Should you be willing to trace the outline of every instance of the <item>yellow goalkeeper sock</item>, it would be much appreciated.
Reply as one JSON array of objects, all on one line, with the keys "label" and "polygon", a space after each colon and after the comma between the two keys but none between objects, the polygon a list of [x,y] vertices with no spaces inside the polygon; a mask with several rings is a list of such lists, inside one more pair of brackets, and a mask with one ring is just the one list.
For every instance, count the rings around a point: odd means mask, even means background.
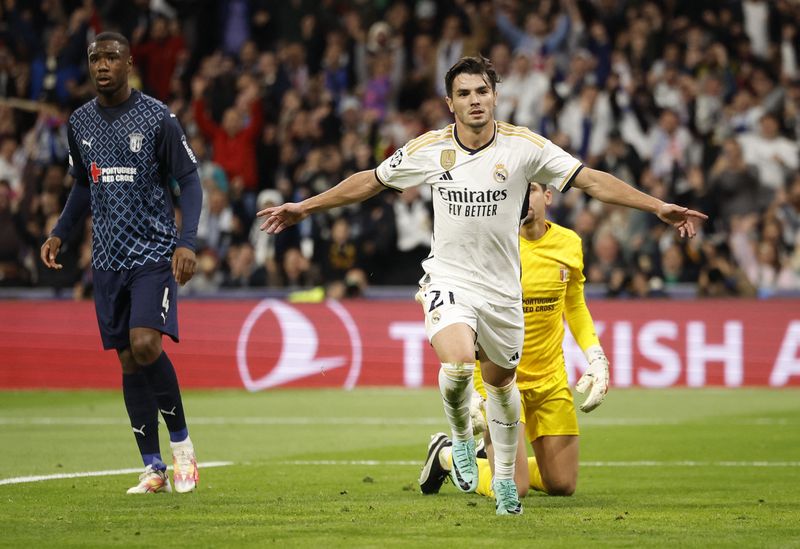
[{"label": "yellow goalkeeper sock", "polygon": [[478,486],[476,490],[477,493],[494,499],[494,494],[492,488],[492,477],[493,477],[490,465],[488,459],[479,458],[477,461],[479,475],[478,480]]},{"label": "yellow goalkeeper sock", "polygon": [[528,457],[528,465],[530,482],[530,486],[536,490],[544,492],[546,491],[542,480],[541,474],[539,470],[537,462],[535,457]]},{"label": "yellow goalkeeper sock", "polygon": [[[487,497],[494,498],[494,494],[492,488],[492,474],[490,465],[488,459],[477,459],[479,474],[479,480],[476,492]],[[528,460],[529,475],[531,487],[538,491],[546,492],[538,466],[535,457],[529,457]]]}]

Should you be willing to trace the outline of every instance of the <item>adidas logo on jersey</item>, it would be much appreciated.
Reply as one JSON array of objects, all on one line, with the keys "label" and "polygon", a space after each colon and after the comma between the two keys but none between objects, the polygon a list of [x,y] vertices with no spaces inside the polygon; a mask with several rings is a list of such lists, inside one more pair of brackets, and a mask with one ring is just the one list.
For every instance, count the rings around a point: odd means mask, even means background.
[{"label": "adidas logo on jersey", "polygon": [[513,363],[513,362],[518,362],[520,357],[518,352],[515,352],[509,359],[509,361]]},{"label": "adidas logo on jersey", "polygon": [[449,170],[447,171],[445,171],[443,175],[438,179],[441,181],[453,181],[452,175],[450,174]]}]

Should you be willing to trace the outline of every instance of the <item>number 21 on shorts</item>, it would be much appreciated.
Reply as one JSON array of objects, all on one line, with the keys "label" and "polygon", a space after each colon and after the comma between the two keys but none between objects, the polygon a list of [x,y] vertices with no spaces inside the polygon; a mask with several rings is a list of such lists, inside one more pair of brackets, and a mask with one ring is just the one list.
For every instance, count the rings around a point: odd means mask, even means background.
[{"label": "number 21 on shorts", "polygon": [[[428,312],[433,312],[437,308],[441,306],[445,303],[445,299],[448,299],[450,305],[455,304],[455,300],[454,295],[452,291],[443,292],[439,290],[430,290],[432,297],[429,307]],[[446,296],[442,295],[442,294],[446,293]]]}]

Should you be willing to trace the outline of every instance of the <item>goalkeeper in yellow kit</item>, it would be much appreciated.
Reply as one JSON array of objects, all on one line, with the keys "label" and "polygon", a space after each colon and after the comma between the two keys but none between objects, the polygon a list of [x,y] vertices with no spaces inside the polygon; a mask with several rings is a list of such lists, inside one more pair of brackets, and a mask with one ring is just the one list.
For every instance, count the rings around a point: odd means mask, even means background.
[{"label": "goalkeeper in yellow kit", "polygon": [[[589,366],[575,387],[581,393],[592,388],[580,408],[588,413],[602,403],[608,388],[608,362],[600,345],[584,297],[583,257],[580,237],[572,231],[546,220],[545,212],[552,199],[551,190],[534,182],[530,187],[529,211],[520,229],[520,245],[525,333],[523,352],[517,371],[517,381],[522,403],[521,419],[526,429],[520,429],[515,470],[515,481],[520,498],[525,495],[530,487],[551,495],[572,495],[577,483],[579,444],[579,432],[573,399],[567,380],[562,348],[565,318],[572,334],[586,356]],[[450,440],[443,432],[432,437],[419,480],[422,494],[436,494],[448,476],[451,467]],[[493,452],[487,429],[483,429],[486,455],[478,458],[479,478],[477,492],[491,497]],[[481,400],[476,393],[473,405],[473,423],[486,425],[479,408]],[[530,441],[536,457],[528,458],[523,436]],[[485,398],[480,376],[475,374],[475,388]]]}]

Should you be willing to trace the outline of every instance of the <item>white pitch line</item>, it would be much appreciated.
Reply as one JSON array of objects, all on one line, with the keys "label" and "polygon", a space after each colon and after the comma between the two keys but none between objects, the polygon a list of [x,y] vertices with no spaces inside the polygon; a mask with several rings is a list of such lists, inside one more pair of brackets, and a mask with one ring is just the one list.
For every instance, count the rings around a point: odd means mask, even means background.
[{"label": "white pitch line", "polygon": [[[57,474],[47,475],[38,475],[0,479],[0,485],[7,485],[65,479],[93,477],[107,476],[136,473],[141,473],[142,467],[137,468],[121,469],[114,470],[96,471]],[[211,462],[198,463],[198,468],[207,468],[228,466],[234,463],[230,461],[213,461]]]},{"label": "white pitch line", "polygon": [[[581,462],[580,467],[790,467],[800,467],[800,461],[778,461],[774,462],[762,461],[688,461],[595,461]],[[327,465],[338,466],[420,466],[420,461],[402,460],[296,460],[280,462],[285,465],[310,466],[323,466]]]},{"label": "white pitch line", "polygon": [[[445,419],[440,417],[401,418],[349,417],[300,417],[249,416],[245,417],[194,417],[189,421],[194,425],[288,425],[305,426],[328,425],[403,425],[446,426]],[[0,425],[43,426],[55,425],[61,426],[128,425],[127,418],[103,417],[0,417]],[[584,426],[601,427],[632,426],[661,426],[694,423],[690,418],[679,420],[663,418],[601,418],[580,418],[579,423]],[[722,421],[702,422],[698,424],[723,423],[730,425],[751,425],[768,426],[773,425],[782,426],[794,424],[798,421],[784,418],[754,418],[727,422]]]}]

